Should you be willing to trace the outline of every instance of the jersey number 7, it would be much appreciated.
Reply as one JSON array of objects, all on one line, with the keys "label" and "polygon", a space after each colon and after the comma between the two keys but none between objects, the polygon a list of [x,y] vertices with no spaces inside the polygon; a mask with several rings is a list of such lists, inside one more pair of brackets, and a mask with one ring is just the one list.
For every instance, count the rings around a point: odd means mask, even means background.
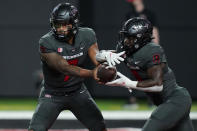
[{"label": "jersey number 7", "polygon": [[[71,65],[77,65],[78,63],[78,59],[74,59],[72,60],[68,60],[67,62]],[[70,77],[71,76],[65,75],[64,80],[64,82],[68,81]]]}]

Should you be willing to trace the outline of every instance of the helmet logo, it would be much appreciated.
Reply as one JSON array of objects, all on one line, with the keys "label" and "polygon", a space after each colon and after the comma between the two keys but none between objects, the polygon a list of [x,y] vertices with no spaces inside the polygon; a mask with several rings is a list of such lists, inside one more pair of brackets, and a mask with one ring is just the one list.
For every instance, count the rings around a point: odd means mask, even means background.
[{"label": "helmet logo", "polygon": [[144,26],[140,25],[134,25],[133,24],[132,29],[137,30],[143,29],[141,28]]}]

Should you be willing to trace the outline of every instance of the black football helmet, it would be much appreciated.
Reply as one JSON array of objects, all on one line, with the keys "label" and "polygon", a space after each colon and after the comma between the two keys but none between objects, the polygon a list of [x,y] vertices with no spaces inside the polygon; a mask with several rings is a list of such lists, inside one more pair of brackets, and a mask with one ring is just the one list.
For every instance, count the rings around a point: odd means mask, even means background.
[{"label": "black football helmet", "polygon": [[118,43],[120,44],[123,49],[124,51],[125,49],[127,56],[129,53],[129,55],[135,52],[146,44],[150,42],[153,38],[152,36],[152,32],[153,28],[150,22],[146,19],[139,17],[135,17],[126,21],[123,26],[121,31],[119,33],[119,39]]},{"label": "black football helmet", "polygon": [[[50,21],[51,26],[52,30],[53,31],[56,38],[57,39],[63,41],[67,41],[77,33],[79,20],[79,13],[76,7],[75,7],[69,3],[62,3],[58,5],[53,9],[53,10],[51,14]],[[62,25],[60,24],[72,24],[72,28],[68,30],[68,34],[67,35],[63,34],[59,34],[57,31],[57,29],[58,25]]]}]

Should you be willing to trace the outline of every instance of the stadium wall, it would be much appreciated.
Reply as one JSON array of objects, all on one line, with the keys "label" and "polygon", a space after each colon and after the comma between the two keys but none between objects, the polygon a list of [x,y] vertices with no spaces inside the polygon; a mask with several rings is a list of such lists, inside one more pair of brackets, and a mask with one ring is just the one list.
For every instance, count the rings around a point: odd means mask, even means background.
[{"label": "stadium wall", "polygon": [[[33,72],[41,68],[40,64],[38,50],[38,39],[50,29],[49,18],[49,14],[53,6],[64,0],[41,0],[43,1],[35,0],[20,0],[16,1],[8,0],[6,1],[0,1],[0,11],[1,19],[0,23],[1,59],[0,70],[1,68],[0,82],[1,80],[0,96],[36,96],[37,94],[34,84],[34,80],[32,77]],[[197,98],[196,89],[197,59],[196,61],[197,53],[196,51],[197,47],[196,41],[197,27],[197,10],[195,6],[197,1],[193,0],[172,0],[161,1],[155,0],[144,1],[148,7],[156,13],[158,20],[161,39],[161,44],[164,48],[167,55],[169,65],[174,71],[179,85],[187,88],[194,99]],[[83,26],[88,26],[94,29],[97,34],[98,41],[100,49],[115,49],[117,38],[117,33],[120,28],[126,13],[129,9],[128,3],[123,0],[94,0],[96,1],[89,0],[83,1],[69,0],[72,2],[79,8],[81,15],[81,21]],[[91,91],[94,96],[99,97],[125,97],[129,95],[128,91],[122,88],[105,87],[98,85],[90,79],[86,82],[90,91]],[[129,76],[128,70],[122,70],[123,65],[121,65],[121,72]]]}]

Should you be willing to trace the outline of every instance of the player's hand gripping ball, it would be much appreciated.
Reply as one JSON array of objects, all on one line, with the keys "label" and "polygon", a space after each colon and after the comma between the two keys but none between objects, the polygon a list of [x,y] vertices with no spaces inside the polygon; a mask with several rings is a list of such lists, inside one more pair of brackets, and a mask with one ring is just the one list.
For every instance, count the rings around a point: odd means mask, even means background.
[{"label": "player's hand gripping ball", "polygon": [[109,82],[115,79],[117,75],[117,71],[115,67],[112,67],[105,64],[101,64],[100,68],[99,66],[97,72],[97,76],[100,80],[98,81],[104,83]]}]

